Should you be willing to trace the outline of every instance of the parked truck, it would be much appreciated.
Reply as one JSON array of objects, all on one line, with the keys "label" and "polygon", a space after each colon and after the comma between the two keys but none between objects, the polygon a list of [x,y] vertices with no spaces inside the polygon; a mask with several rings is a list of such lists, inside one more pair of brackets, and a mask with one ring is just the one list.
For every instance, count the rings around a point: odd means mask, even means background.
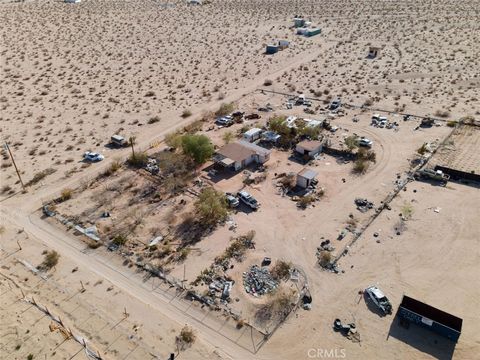
[{"label": "parked truck", "polygon": [[426,168],[428,169],[421,169],[415,172],[414,176],[416,180],[431,180],[440,182],[444,187],[450,179],[449,175],[440,170],[436,170],[430,169]]}]

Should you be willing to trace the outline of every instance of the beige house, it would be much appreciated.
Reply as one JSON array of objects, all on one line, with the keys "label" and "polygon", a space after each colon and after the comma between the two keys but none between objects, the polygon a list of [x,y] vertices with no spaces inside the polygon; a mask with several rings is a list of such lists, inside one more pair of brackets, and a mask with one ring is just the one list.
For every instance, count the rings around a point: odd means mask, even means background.
[{"label": "beige house", "polygon": [[226,168],[229,168],[236,171],[246,167],[252,163],[262,164],[269,160],[271,151],[252,143],[240,139],[239,141],[225,145],[217,151],[214,157],[214,162]]}]

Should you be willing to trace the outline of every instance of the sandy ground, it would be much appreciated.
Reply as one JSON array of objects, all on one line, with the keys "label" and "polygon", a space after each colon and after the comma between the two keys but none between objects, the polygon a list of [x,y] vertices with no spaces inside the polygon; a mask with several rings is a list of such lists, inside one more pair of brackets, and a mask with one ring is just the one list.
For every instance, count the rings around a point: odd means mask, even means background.
[{"label": "sandy ground", "polygon": [[[331,239],[339,252],[352,235],[341,243],[333,240],[345,226],[351,212],[361,225],[370,215],[357,213],[353,201],[358,195],[378,203],[392,190],[398,175],[408,169],[409,161],[422,144],[444,138],[451,129],[445,126],[414,130],[419,121],[403,123],[400,116],[388,116],[402,124],[398,132],[368,126],[373,111],[352,111],[332,121],[338,127],[337,140],[354,133],[372,138],[378,161],[361,178],[351,175],[351,165],[339,163],[325,154],[311,164],[327,195],[307,211],[297,210],[293,202],[278,195],[272,174],[302,169],[302,165],[288,160],[287,152],[274,151],[265,181],[248,189],[263,205],[256,214],[242,210],[232,215],[237,227],[236,234],[224,226],[198,243],[185,262],[172,266],[171,275],[191,280],[226,248],[230,237],[255,228],[257,247],[233,272],[264,256],[291,261],[306,273],[314,300],[311,312],[299,310],[259,349],[246,332],[237,332],[227,320],[224,325],[202,309],[187,306],[168,289],[123,265],[120,258],[102,249],[89,250],[83,241],[56,224],[42,221],[34,211],[66,187],[75,188],[97,175],[116,157],[125,157],[129,150],[111,150],[104,147],[112,133],[137,136],[138,148],[146,148],[173,129],[209,111],[215,111],[222,102],[235,101],[240,110],[251,111],[270,102],[278,114],[301,115],[298,109],[284,110],[285,97],[256,91],[268,78],[273,84],[267,89],[288,93],[302,93],[320,100],[314,106],[322,106],[338,95],[347,103],[455,120],[464,116],[478,116],[479,93],[478,1],[392,2],[275,1],[214,1],[209,5],[188,8],[183,1],[168,2],[175,7],[152,1],[122,2],[87,0],[75,5],[52,1],[1,4],[0,136],[10,144],[25,183],[45,169],[56,170],[23,194],[14,194],[21,189],[9,156],[2,149],[1,178],[2,203],[1,304],[2,339],[0,353],[23,359],[31,353],[37,358],[71,358],[80,347],[48,329],[49,321],[18,300],[19,288],[49,304],[108,358],[146,359],[154,356],[165,357],[174,349],[175,336],[186,323],[195,329],[198,339],[192,348],[180,353],[180,358],[285,359],[322,358],[320,350],[345,349],[347,359],[473,358],[480,347],[479,329],[475,318],[479,295],[474,283],[478,268],[478,188],[451,183],[445,188],[417,182],[409,184],[388,210],[377,219],[340,262],[341,276],[322,271],[316,264],[315,250],[323,238]],[[407,333],[397,327],[393,317],[379,317],[358,294],[359,290],[377,282],[397,307],[405,293],[464,319],[464,331],[456,347],[431,334],[410,329]],[[44,282],[15,260],[19,258],[38,266],[43,249],[56,249],[61,255],[60,263]],[[289,27],[294,14],[303,14],[323,29],[322,35],[309,39],[296,36]],[[336,317],[356,322],[363,342],[355,345],[330,329]],[[63,211],[80,214],[96,194],[88,191],[65,204]],[[392,230],[406,202],[415,209],[404,233],[398,237]],[[151,237],[151,230],[165,214],[160,211],[147,219],[136,240],[146,243]],[[263,54],[264,45],[279,39],[290,39],[291,47],[270,57]],[[97,150],[106,156],[105,162],[88,166],[80,161],[85,150]],[[234,191],[242,187],[240,175],[215,182],[219,190]],[[242,299],[235,306],[248,318],[250,304],[237,285],[232,294]],[[383,46],[379,59],[369,60],[365,58],[370,43]],[[205,132],[220,147],[224,129]],[[125,307],[131,316],[117,325]],[[82,279],[87,292],[77,293]],[[379,232],[380,244],[373,240],[373,232]],[[192,112],[191,117],[180,117],[186,109]],[[21,240],[22,250],[17,252],[16,239]],[[261,125],[271,116],[262,114]],[[361,121],[352,123],[354,115]]]}]

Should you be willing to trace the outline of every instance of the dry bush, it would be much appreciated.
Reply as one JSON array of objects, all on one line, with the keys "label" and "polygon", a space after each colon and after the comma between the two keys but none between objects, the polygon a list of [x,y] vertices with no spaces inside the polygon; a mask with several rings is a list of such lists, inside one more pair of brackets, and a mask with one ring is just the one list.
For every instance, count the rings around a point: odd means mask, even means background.
[{"label": "dry bush", "polygon": [[331,262],[333,260],[331,252],[327,251],[321,251],[318,257],[319,265],[323,267],[327,267]]},{"label": "dry bush", "polygon": [[47,176],[56,172],[56,169],[50,168],[48,168],[35,174],[33,177],[30,181],[26,183],[26,186],[31,186],[36,184],[42,180]]},{"label": "dry bush", "polygon": [[190,327],[186,326],[184,326],[181,331],[179,335],[176,338],[176,343],[177,347],[181,350],[184,350],[189,347],[195,342],[196,338],[196,336],[194,332]]},{"label": "dry bush", "polygon": [[146,153],[144,152],[135,152],[130,155],[127,161],[129,165],[140,168],[145,166],[147,162],[148,157]]},{"label": "dry bush", "polygon": [[187,118],[191,116],[192,114],[192,112],[188,109],[186,109],[182,112],[181,117],[183,118]]},{"label": "dry bush", "polygon": [[56,251],[52,250],[53,251],[47,251],[44,255],[44,261],[40,264],[39,268],[42,270],[49,270],[57,265],[59,260],[60,256]]},{"label": "dry bush", "polygon": [[369,162],[363,159],[357,159],[354,163],[352,171],[357,174],[365,174],[369,167]]},{"label": "dry bush", "polygon": [[286,280],[289,278],[290,274],[290,270],[292,267],[292,263],[281,260],[277,260],[275,264],[270,272],[273,278],[278,281],[282,280]]},{"label": "dry bush", "polygon": [[295,291],[288,289],[284,289],[282,288],[273,293],[270,294],[267,302],[259,307],[255,313],[255,318],[256,322],[260,324],[264,324],[270,321],[283,321],[293,308],[295,300]]},{"label": "dry bush", "polygon": [[215,113],[216,116],[223,116],[228,115],[234,111],[235,109],[235,104],[233,103],[222,103],[220,107]]},{"label": "dry bush", "polygon": [[60,201],[63,202],[68,200],[72,198],[73,193],[73,189],[69,188],[64,188],[61,192]]}]

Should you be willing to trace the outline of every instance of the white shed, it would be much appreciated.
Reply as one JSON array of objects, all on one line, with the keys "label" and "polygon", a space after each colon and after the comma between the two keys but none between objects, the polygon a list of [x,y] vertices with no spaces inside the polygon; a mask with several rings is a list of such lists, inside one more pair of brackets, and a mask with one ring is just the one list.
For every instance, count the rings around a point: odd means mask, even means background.
[{"label": "white shed", "polygon": [[297,182],[296,180],[297,186],[298,186],[302,188],[308,188],[312,183],[315,179],[318,174],[317,172],[310,168],[303,168],[297,175]]},{"label": "white shed", "polygon": [[257,128],[253,128],[251,129],[250,129],[243,134],[243,138],[247,141],[249,142],[253,142],[261,138],[262,130],[263,129]]}]

